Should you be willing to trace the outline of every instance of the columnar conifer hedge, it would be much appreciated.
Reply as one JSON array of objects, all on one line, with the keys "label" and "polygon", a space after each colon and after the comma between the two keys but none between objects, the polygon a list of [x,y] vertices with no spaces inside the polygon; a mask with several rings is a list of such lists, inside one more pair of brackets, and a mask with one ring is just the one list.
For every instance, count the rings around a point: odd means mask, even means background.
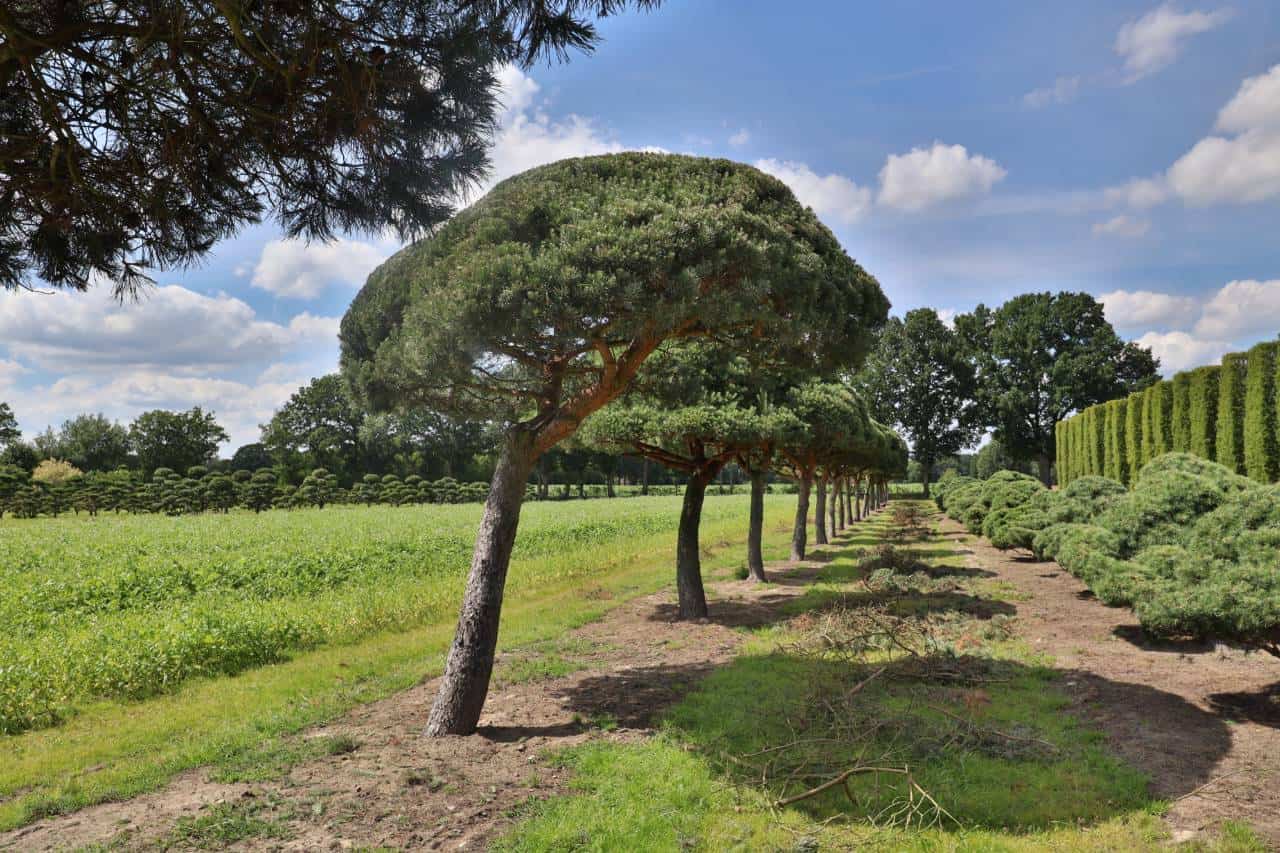
[{"label": "columnar conifer hedge", "polygon": [[1256,345],[1248,352],[1243,413],[1243,452],[1245,469],[1243,473],[1260,482],[1267,483],[1276,479],[1278,471],[1276,425],[1275,380],[1277,343],[1265,342]]},{"label": "columnar conifer hedge", "polygon": [[1216,366],[1206,366],[1190,371],[1189,404],[1190,445],[1189,452],[1202,458],[1209,459],[1216,459],[1216,436],[1218,384],[1220,368]]},{"label": "columnar conifer hedge", "polygon": [[1235,353],[1223,357],[1220,375],[1216,433],[1216,461],[1236,473],[1243,473],[1243,423],[1244,383],[1247,360],[1246,354]]},{"label": "columnar conifer hedge", "polygon": [[1154,451],[1156,440],[1154,424],[1154,396],[1150,387],[1143,392],[1141,406],[1142,406],[1140,419],[1142,440],[1141,455],[1141,465],[1147,464],[1154,455]]},{"label": "columnar conifer hedge", "polygon": [[1147,391],[1151,396],[1151,407],[1150,411],[1152,426],[1153,445],[1151,454],[1152,458],[1172,451],[1171,426],[1172,392],[1172,382],[1166,381],[1151,386]]},{"label": "columnar conifer hedge", "polygon": [[[1126,406],[1125,435],[1126,456],[1129,461],[1130,477],[1142,467],[1142,410],[1143,392],[1134,392],[1127,397]],[[1126,479],[1126,484],[1130,481]]]},{"label": "columnar conifer hedge", "polygon": [[1176,452],[1190,452],[1190,442],[1189,398],[1191,377],[1188,372],[1182,372],[1175,375],[1172,380],[1172,392],[1171,427],[1172,450]]},{"label": "columnar conifer hedge", "polygon": [[1103,476],[1131,486],[1144,466],[1165,453],[1184,452],[1215,462],[1261,483],[1274,483],[1280,478],[1280,341],[1259,343],[1247,352],[1224,355],[1221,366],[1206,366],[1183,372],[1124,398],[1094,405],[1061,422],[1057,429],[1060,453],[1057,462],[1060,486],[1085,476]]}]

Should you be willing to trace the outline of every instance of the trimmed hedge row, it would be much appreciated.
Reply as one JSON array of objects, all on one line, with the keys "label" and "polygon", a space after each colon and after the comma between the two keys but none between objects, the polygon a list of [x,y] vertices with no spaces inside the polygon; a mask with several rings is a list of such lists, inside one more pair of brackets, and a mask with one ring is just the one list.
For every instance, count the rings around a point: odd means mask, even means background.
[{"label": "trimmed hedge row", "polygon": [[1261,483],[1272,483],[1280,476],[1280,342],[1263,342],[1246,352],[1225,355],[1220,366],[1206,366],[1183,372],[1122,399],[1105,402],[1087,408],[1056,425],[1058,479],[1062,487],[1081,477],[1101,475],[1131,486],[1144,466],[1154,459],[1169,452],[1185,452],[1212,461]]},{"label": "trimmed hedge row", "polygon": [[1042,559],[1053,559],[1084,582],[1106,604],[1132,607],[1146,632],[1154,636],[1221,640],[1280,654],[1280,524],[1280,485],[1264,485],[1220,465],[1183,452],[1158,456],[1139,472],[1131,490],[1113,479],[1082,475],[1061,490],[1047,490],[1017,474],[1005,471],[979,483],[957,477],[938,483],[937,502],[946,513],[1000,548],[1024,548]]}]

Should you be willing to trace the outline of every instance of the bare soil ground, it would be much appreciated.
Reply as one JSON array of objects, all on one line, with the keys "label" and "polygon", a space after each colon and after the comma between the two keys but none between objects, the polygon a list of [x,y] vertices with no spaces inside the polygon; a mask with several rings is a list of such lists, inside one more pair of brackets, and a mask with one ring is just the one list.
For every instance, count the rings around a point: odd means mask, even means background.
[{"label": "bare soil ground", "polygon": [[1147,640],[1130,609],[1108,607],[1095,600],[1082,583],[1053,562],[1037,562],[1022,553],[1000,551],[979,537],[968,536],[960,524],[943,520],[941,531],[971,553],[968,565],[988,570],[1017,589],[1017,631],[1037,649],[1052,655],[1057,668],[1067,671],[1063,681],[1081,716],[1105,732],[1115,752],[1151,776],[1154,795],[1173,801],[1167,820],[1176,839],[1188,838],[1227,819],[1245,821],[1280,850],[1280,660],[1264,653],[1249,653],[1219,645],[1199,643],[1160,643]]},{"label": "bare soil ground", "polygon": [[[184,774],[162,791],[49,819],[0,837],[0,849],[51,850],[106,843],[126,850],[175,840],[174,826],[228,804],[288,826],[287,840],[246,839],[236,849],[332,850],[386,847],[397,849],[480,849],[505,830],[528,802],[565,792],[568,774],[548,760],[548,751],[594,738],[628,741],[651,735],[656,718],[704,675],[732,658],[746,637],[738,627],[764,625],[783,617],[783,605],[808,589],[822,562],[772,567],[775,582],[763,587],[736,580],[708,584],[713,618],[699,623],[676,623],[671,591],[631,600],[539,652],[506,652],[477,737],[429,739],[420,736],[436,683],[428,681],[306,733],[305,737],[344,736],[351,750],[297,765],[283,778],[269,783],[215,784],[199,771]],[[1147,644],[1129,611],[1104,607],[1060,567],[996,550],[944,520],[942,534],[968,555],[968,566],[1009,589],[1017,613],[1016,630],[1027,642],[1053,656],[1080,715],[1105,732],[1117,753],[1152,776],[1154,793],[1174,802],[1168,819],[1176,838],[1187,838],[1228,818],[1247,822],[1280,848],[1280,660],[1219,647]],[[520,677],[541,654],[575,670],[557,677]]]}]

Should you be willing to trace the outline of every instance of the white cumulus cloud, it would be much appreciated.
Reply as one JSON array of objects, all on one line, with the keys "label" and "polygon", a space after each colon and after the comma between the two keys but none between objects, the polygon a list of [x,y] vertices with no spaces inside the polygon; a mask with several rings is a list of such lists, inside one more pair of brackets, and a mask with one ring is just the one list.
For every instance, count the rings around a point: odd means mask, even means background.
[{"label": "white cumulus cloud", "polygon": [[1153,207],[1163,203],[1169,198],[1170,193],[1163,176],[1155,178],[1135,179],[1124,184],[1108,188],[1104,192],[1104,201],[1109,206],[1124,206],[1142,209]]},{"label": "white cumulus cloud", "polygon": [[811,207],[821,216],[833,218],[845,224],[857,222],[870,210],[873,198],[871,190],[859,186],[847,177],[837,174],[819,175],[808,166],[802,163],[772,159],[762,159],[755,162],[757,168],[778,178],[790,187],[802,203]]},{"label": "white cumulus cloud", "polygon": [[1238,133],[1253,130],[1269,130],[1280,129],[1280,63],[1265,73],[1245,80],[1236,94],[1220,112],[1216,122],[1217,129],[1230,133]]},{"label": "white cumulus cloud", "polygon": [[324,318],[305,313],[295,316],[288,326],[260,319],[248,303],[225,294],[209,296],[175,285],[151,288],[139,303],[116,303],[107,288],[96,288],[85,294],[61,291],[46,295],[21,292],[0,293],[0,340],[14,358],[47,370],[97,373],[132,367],[190,373],[254,365],[277,359],[300,344],[333,339],[338,318]]},{"label": "white cumulus cloud", "polygon": [[1230,10],[1180,12],[1174,5],[1166,3],[1123,26],[1117,35],[1114,47],[1117,54],[1123,59],[1128,82],[1134,82],[1168,67],[1176,60],[1187,42],[1192,36],[1214,30],[1232,17]]},{"label": "white cumulus cloud", "polygon": [[1150,222],[1144,219],[1135,218],[1125,215],[1120,215],[1103,222],[1095,223],[1092,227],[1093,234],[1101,236],[1112,236],[1128,238],[1138,238],[1147,234],[1150,229]]},{"label": "white cumulus cloud", "polygon": [[728,142],[731,146],[740,147],[749,143],[751,136],[748,130],[744,128],[734,133],[728,138]]},{"label": "white cumulus cloud", "polygon": [[1260,202],[1280,196],[1280,64],[1264,74],[1246,79],[1236,94],[1220,112],[1216,124],[1217,129],[1233,136],[1210,136],[1199,141],[1168,170],[1168,183],[1178,195],[1192,204],[1237,203]]},{"label": "white cumulus cloud", "polygon": [[1280,328],[1280,279],[1266,281],[1252,280],[1237,280],[1229,282],[1205,302],[1202,314],[1193,331],[1200,337],[1232,340],[1262,333],[1273,333]]},{"label": "white cumulus cloud", "polygon": [[[506,66],[499,72],[500,98],[505,107],[500,119],[500,125],[490,152],[491,170],[489,177],[474,195],[478,196],[500,181],[531,168],[567,158],[620,152],[629,148],[599,127],[593,120],[573,114],[554,119],[547,111],[545,101],[540,100],[541,87],[535,80],[514,66]],[[650,147],[641,150],[661,150]]]},{"label": "white cumulus cloud", "polygon": [[1098,300],[1102,303],[1107,320],[1115,326],[1123,328],[1150,327],[1168,328],[1185,326],[1194,318],[1199,306],[1198,300],[1192,297],[1180,296],[1144,290],[1136,291],[1117,290],[1099,296]]},{"label": "white cumulus cloud", "polygon": [[1192,205],[1257,203],[1280,197],[1280,64],[1265,73],[1245,79],[1236,94],[1220,111],[1215,126],[1221,134],[1208,136],[1198,141],[1163,174],[1152,178],[1135,180],[1104,190],[1105,204],[1138,208],[1151,207],[1176,197]]},{"label": "white cumulus cloud", "polygon": [[1150,332],[1137,339],[1136,343],[1144,347],[1150,348],[1161,363],[1161,372],[1167,377],[1183,370],[1218,363],[1224,354],[1233,351],[1233,345],[1222,341],[1201,339],[1182,331]]},{"label": "white cumulus cloud", "polygon": [[1023,103],[1028,107],[1035,109],[1041,108],[1055,104],[1063,104],[1071,102],[1078,96],[1082,82],[1080,76],[1060,76],[1055,81],[1053,85],[1033,90],[1023,95]]},{"label": "white cumulus cloud", "polygon": [[1210,137],[1200,141],[1169,169],[1169,184],[1178,195],[1191,204],[1204,205],[1219,203],[1246,203],[1263,201],[1280,196],[1280,133],[1259,130],[1248,132],[1234,138]]},{"label": "white cumulus cloud", "polygon": [[938,142],[929,148],[919,147],[906,154],[890,155],[880,173],[881,186],[878,198],[879,204],[907,211],[916,211],[939,204],[985,194],[1008,173],[992,159],[976,154],[971,155],[963,145],[948,145]]},{"label": "white cumulus cloud", "polygon": [[280,239],[266,243],[252,273],[251,285],[282,297],[311,300],[333,285],[361,286],[372,270],[393,253],[396,247],[392,241],[383,241],[377,244],[358,240],[338,239],[327,242],[308,242],[295,239]]}]

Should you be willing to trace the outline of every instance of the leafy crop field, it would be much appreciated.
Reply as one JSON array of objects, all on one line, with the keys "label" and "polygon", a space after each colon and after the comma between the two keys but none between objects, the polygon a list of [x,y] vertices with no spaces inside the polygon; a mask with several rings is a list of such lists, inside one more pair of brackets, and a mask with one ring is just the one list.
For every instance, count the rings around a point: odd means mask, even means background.
[{"label": "leafy crop field", "polygon": [[[168,692],[192,677],[228,675],[287,658],[292,652],[354,642],[378,632],[394,631],[451,619],[458,602],[481,509],[478,505],[341,507],[262,514],[38,519],[0,522],[0,732],[9,733],[59,724],[90,699],[137,699]],[[624,512],[612,501],[533,504],[525,507],[508,585],[508,596],[598,572],[635,540],[675,529],[681,502],[671,496],[627,499]],[[747,514],[744,496],[708,500],[705,511],[707,526]]]}]

